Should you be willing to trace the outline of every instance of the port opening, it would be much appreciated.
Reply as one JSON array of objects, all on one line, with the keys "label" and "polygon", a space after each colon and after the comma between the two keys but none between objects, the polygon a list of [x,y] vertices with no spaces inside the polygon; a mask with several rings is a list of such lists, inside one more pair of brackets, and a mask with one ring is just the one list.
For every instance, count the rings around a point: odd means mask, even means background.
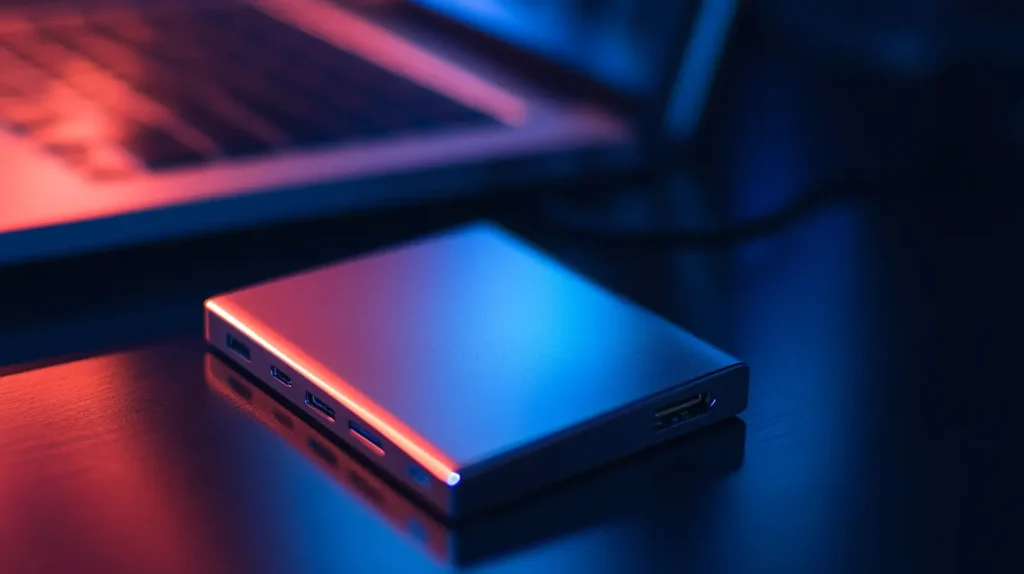
[{"label": "port opening", "polygon": [[431,484],[429,474],[423,468],[415,464],[413,464],[408,467],[408,472],[411,478],[418,484],[423,487],[428,488]]},{"label": "port opening", "polygon": [[250,347],[233,336],[229,332],[226,336],[226,347],[246,361],[251,361],[251,352]]},{"label": "port opening", "polygon": [[305,401],[306,405],[331,422],[335,422],[335,410],[329,406],[310,392],[306,390],[305,397]]},{"label": "port opening", "polygon": [[659,431],[674,427],[702,416],[709,412],[713,401],[708,393],[699,393],[674,402],[656,411],[654,415],[654,430]]},{"label": "port opening", "polygon": [[273,378],[277,380],[281,383],[288,387],[292,387],[292,379],[288,375],[283,372],[276,366],[270,366],[270,372]]},{"label": "port opening", "polygon": [[369,432],[356,422],[349,420],[349,433],[355,438],[365,447],[376,455],[381,456],[385,454],[382,441]]}]

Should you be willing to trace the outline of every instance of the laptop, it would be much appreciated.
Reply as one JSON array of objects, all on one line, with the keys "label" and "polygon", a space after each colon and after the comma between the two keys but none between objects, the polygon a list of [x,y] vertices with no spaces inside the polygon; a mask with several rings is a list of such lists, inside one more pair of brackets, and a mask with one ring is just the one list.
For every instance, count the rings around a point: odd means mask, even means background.
[{"label": "laptop", "polygon": [[606,291],[500,227],[481,221],[403,245],[216,296],[205,302],[205,338],[211,346],[275,390],[289,403],[320,420],[335,438],[362,453],[375,467],[412,491],[443,516],[463,519],[736,415],[747,407],[749,367],[646,309]]},{"label": "laptop", "polygon": [[466,196],[495,186],[518,187],[590,173],[627,172],[640,166],[659,137],[686,137],[696,126],[738,0],[103,0],[0,0],[0,266],[312,217]]},{"label": "laptop", "polygon": [[[711,485],[739,469],[743,459],[745,443],[745,423],[737,418],[577,480],[555,486],[513,507],[502,508],[471,521],[452,522],[417,503],[416,495],[364,465],[357,453],[331,439],[316,420],[289,408],[272,389],[262,385],[211,352],[204,359],[205,380],[212,393],[234,408],[262,424],[326,474],[350,498],[340,500],[341,507],[351,506],[354,512],[337,512],[337,532],[351,531],[352,518],[361,514],[356,510],[362,506],[439,562],[463,566],[475,564],[610,521],[620,516],[661,510],[665,500],[657,495],[667,489],[675,496],[702,497]],[[681,517],[667,512],[661,520],[677,522]]]}]

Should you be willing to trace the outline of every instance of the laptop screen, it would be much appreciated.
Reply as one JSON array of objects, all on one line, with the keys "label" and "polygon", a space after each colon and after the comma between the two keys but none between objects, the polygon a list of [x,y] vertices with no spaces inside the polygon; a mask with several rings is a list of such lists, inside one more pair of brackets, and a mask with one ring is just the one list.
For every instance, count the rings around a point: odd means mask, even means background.
[{"label": "laptop screen", "polygon": [[642,97],[654,94],[664,81],[670,62],[678,61],[678,55],[672,52],[679,47],[680,34],[686,32],[701,0],[415,0],[416,2],[560,64],[578,71],[629,95]]}]

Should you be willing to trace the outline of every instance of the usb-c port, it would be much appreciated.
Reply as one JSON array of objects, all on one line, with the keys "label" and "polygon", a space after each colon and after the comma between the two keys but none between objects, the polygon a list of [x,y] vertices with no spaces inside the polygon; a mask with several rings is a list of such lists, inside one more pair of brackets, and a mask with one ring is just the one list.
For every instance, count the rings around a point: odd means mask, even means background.
[{"label": "usb-c port", "polygon": [[274,378],[283,384],[288,387],[292,387],[292,381],[290,377],[275,366],[270,366],[270,372],[273,378]]}]

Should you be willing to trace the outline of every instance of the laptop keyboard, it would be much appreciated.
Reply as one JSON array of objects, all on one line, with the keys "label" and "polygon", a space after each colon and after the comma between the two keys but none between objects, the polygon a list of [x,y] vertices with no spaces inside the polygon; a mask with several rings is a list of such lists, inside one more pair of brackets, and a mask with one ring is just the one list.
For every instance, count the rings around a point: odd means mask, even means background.
[{"label": "laptop keyboard", "polygon": [[41,20],[16,28],[0,29],[0,124],[36,142],[93,178],[119,178],[142,170],[158,171],[192,166],[222,159],[235,159],[471,125],[495,124],[495,120],[277,20],[245,4],[215,9],[196,9],[148,13],[134,9]]}]

